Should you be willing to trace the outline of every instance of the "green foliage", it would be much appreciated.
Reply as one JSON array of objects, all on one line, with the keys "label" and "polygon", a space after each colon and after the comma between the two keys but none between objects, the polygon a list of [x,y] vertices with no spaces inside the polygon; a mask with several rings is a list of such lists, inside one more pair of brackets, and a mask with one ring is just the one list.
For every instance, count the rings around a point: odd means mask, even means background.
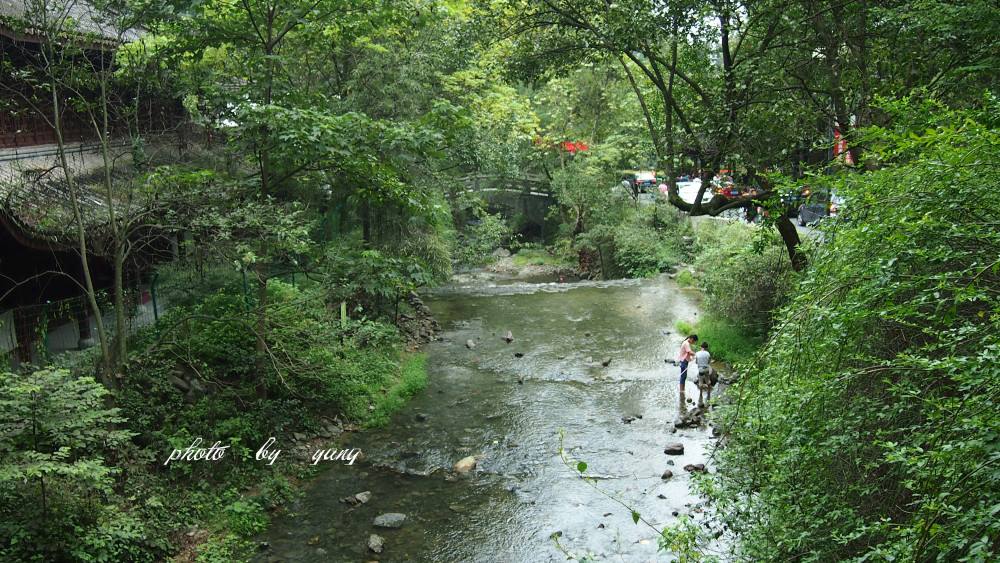
[{"label": "green foliage", "polygon": [[659,550],[668,553],[674,557],[671,561],[678,563],[715,563],[721,559],[713,555],[708,555],[703,552],[701,547],[710,541],[709,533],[705,526],[699,524],[688,518],[681,518],[676,523],[666,526],[658,539]]},{"label": "green foliage", "polygon": [[322,266],[324,287],[326,292],[325,299],[338,307],[341,301],[347,302],[351,314],[361,313],[370,319],[394,318],[399,301],[416,288],[433,283],[433,277],[420,263],[412,259],[407,260],[376,250],[361,250],[345,244],[331,247]]},{"label": "green foliage", "polygon": [[675,328],[679,334],[686,336],[695,333],[695,327],[690,323],[686,321],[682,320],[678,320],[675,324]]},{"label": "green foliage", "polygon": [[249,541],[239,536],[226,533],[221,533],[211,537],[203,544],[198,547],[195,559],[195,563],[230,563],[237,560],[243,560],[248,552],[250,545]]},{"label": "green foliage", "polygon": [[241,536],[248,537],[265,529],[267,525],[267,516],[263,509],[258,502],[243,498],[237,490],[232,489],[223,496],[227,499],[225,507],[226,525],[229,530]]},{"label": "green foliage", "polygon": [[521,267],[531,265],[544,266],[569,266],[573,264],[573,260],[569,260],[558,254],[554,254],[545,248],[533,246],[523,246],[517,252],[513,257],[514,266]]},{"label": "green foliage", "polygon": [[650,226],[634,224],[624,226],[615,235],[614,239],[615,247],[614,258],[616,266],[628,277],[648,277],[659,273],[679,261],[679,254],[672,252],[670,246],[664,244],[655,230]]},{"label": "green foliage", "polygon": [[624,276],[631,277],[646,277],[668,270],[675,264],[682,260],[682,248],[683,244],[678,223],[663,223],[660,218],[664,212],[655,210],[631,217],[616,225],[604,224],[596,225],[578,237],[578,243],[581,248],[594,252],[599,256],[602,273],[605,278]]},{"label": "green foliage", "polygon": [[685,269],[677,274],[676,278],[676,282],[678,286],[683,287],[691,287],[697,283],[696,279],[689,269]]},{"label": "green foliage", "polygon": [[42,369],[26,375],[0,374],[0,494],[5,500],[0,506],[0,553],[8,560],[59,559],[65,556],[72,560],[107,561],[128,558],[131,544],[142,538],[144,526],[131,515],[118,513],[107,506],[114,497],[113,477],[119,471],[105,460],[116,456],[132,435],[127,431],[111,429],[124,421],[117,410],[103,405],[108,391],[89,377],[75,377],[66,370]]},{"label": "green foliage", "polygon": [[227,265],[207,266],[203,264],[192,264],[186,261],[179,261],[164,265],[160,268],[151,287],[159,299],[167,302],[172,307],[193,307],[202,303],[206,296],[213,294],[226,287],[234,290],[242,287],[243,279],[239,270]]},{"label": "green foliage", "polygon": [[774,315],[786,301],[794,281],[791,265],[779,238],[773,231],[760,229],[738,222],[703,221],[699,225],[696,238],[697,257],[695,263],[706,298],[706,307],[715,318],[737,325],[740,331],[752,337],[762,337],[772,326]]},{"label": "green foliage", "polygon": [[735,392],[739,400],[723,412],[730,439],[721,451],[718,478],[707,488],[732,534],[738,558],[761,561],[859,561],[882,560],[935,561],[989,561],[997,558],[1000,475],[994,468],[1000,456],[1000,429],[995,402],[1000,393],[1000,314],[995,297],[1000,286],[1000,242],[992,220],[1000,203],[1000,191],[983,187],[1000,185],[1000,175],[992,164],[1000,159],[1000,133],[977,123],[974,115],[943,115],[942,126],[904,137],[877,131],[883,151],[879,156],[895,164],[844,181],[848,215],[828,226],[824,241],[757,363],[749,365]]},{"label": "green foliage", "polygon": [[701,341],[709,342],[713,359],[733,364],[748,362],[755,358],[763,342],[761,338],[750,335],[741,327],[725,319],[718,318],[712,311],[700,316],[696,331]]},{"label": "green foliage", "polygon": [[466,240],[458,250],[457,254],[459,262],[466,265],[475,266],[484,265],[495,259],[491,253],[505,242],[510,234],[510,230],[505,221],[499,214],[483,213],[473,225],[469,226]]}]

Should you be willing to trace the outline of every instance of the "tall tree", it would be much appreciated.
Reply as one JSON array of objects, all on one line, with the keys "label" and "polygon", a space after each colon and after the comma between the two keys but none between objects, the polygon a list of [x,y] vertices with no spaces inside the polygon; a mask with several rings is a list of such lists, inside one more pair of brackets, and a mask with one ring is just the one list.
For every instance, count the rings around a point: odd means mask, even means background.
[{"label": "tall tree", "polygon": [[388,206],[408,210],[410,214],[429,213],[426,195],[413,180],[413,167],[433,159],[443,136],[438,128],[451,111],[447,102],[406,112],[404,120],[391,113],[385,101],[373,96],[366,107],[353,108],[347,100],[378,80],[366,81],[359,59],[369,51],[388,57],[389,50],[374,40],[384,32],[404,42],[418,22],[416,8],[405,3],[356,2],[335,0],[281,2],[219,1],[200,2],[172,30],[177,52],[183,52],[190,82],[187,100],[205,116],[205,124],[228,139],[234,165],[213,199],[225,213],[206,225],[211,233],[232,235],[225,255],[241,264],[256,282],[255,312],[257,360],[255,380],[260,398],[265,397],[268,377],[268,280],[304,266],[312,242],[306,234],[310,216],[301,212],[309,206],[324,208],[343,194],[361,213],[366,241],[373,241],[373,212]]},{"label": "tall tree", "polygon": [[[138,106],[149,106],[149,89],[142,88],[142,79],[122,72],[118,53],[122,46],[139,38],[138,28],[153,15],[126,2],[101,2],[93,4],[84,1],[24,0],[20,18],[8,23],[21,29],[28,40],[9,44],[21,47],[20,65],[10,69],[10,80],[4,80],[2,87],[54,131],[61,181],[65,188],[83,272],[82,284],[97,331],[103,366],[103,383],[111,388],[115,381],[108,373],[114,361],[123,358],[127,351],[129,304],[125,288],[136,275],[136,250],[148,243],[152,235],[148,228],[153,196],[139,189],[136,168],[143,166],[141,131],[149,130],[149,124],[138,125]],[[113,267],[114,339],[107,333],[91,266],[92,256],[106,257]],[[100,162],[94,175],[71,164],[69,129],[97,144]],[[124,152],[113,147],[129,147]],[[89,320],[81,322],[89,330]]]}]

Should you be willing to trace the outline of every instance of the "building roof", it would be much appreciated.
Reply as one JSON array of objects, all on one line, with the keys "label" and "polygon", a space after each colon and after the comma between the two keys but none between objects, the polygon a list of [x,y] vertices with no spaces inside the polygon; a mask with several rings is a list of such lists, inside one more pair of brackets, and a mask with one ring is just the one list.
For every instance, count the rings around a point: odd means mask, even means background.
[{"label": "building roof", "polygon": [[[19,154],[15,151],[0,151],[0,223],[24,246],[41,249],[65,250],[78,246],[71,196],[59,158],[50,151],[36,149],[31,154]],[[108,224],[108,203],[98,176],[104,160],[95,146],[79,145],[68,147],[67,156],[77,187],[77,200],[83,222],[89,236],[102,235]],[[125,203],[116,201],[116,207]]]},{"label": "building roof", "polygon": [[98,10],[86,0],[0,0],[0,34],[19,41],[39,43],[54,32],[65,37],[72,37],[94,48],[104,48],[136,40],[141,35],[138,29],[124,26],[115,14]]}]

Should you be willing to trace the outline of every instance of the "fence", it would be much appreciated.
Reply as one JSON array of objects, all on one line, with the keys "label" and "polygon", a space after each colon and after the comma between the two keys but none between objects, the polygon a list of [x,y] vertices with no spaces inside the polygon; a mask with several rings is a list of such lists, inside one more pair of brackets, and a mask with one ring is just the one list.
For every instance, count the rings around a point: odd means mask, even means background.
[{"label": "fence", "polygon": [[[63,354],[74,354],[98,344],[97,322],[88,299],[84,295],[73,298],[21,307],[0,312],[0,368],[16,369],[24,362],[41,365]],[[134,280],[124,293],[127,310],[126,329],[131,334],[145,327],[157,328],[165,313],[172,307],[196,305],[206,295],[226,285],[242,286],[245,292],[250,293],[246,274],[227,264],[193,264],[189,262],[179,262],[165,266],[144,280]],[[98,295],[103,321],[109,340],[116,336],[116,323],[110,294],[103,292]],[[290,277],[286,281],[295,284],[294,278]]]}]

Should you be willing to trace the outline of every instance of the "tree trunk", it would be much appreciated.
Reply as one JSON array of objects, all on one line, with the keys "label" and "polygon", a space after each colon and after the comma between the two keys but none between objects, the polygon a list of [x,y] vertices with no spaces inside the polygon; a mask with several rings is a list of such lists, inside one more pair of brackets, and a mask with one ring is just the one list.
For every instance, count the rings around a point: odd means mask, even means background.
[{"label": "tree trunk", "polygon": [[786,213],[776,221],[776,226],[788,253],[793,270],[798,271],[802,271],[806,266],[805,255],[799,252],[798,248],[801,241],[796,228]]}]

